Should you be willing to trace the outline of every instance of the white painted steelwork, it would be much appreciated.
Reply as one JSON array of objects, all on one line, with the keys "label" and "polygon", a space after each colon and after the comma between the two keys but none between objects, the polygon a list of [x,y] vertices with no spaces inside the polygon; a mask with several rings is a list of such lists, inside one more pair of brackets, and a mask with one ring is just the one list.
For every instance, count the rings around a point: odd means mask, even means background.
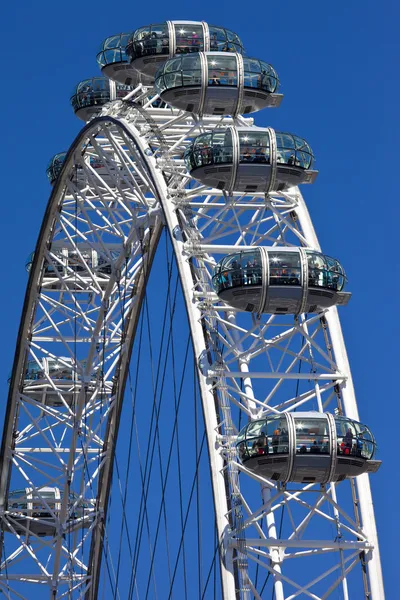
[{"label": "white painted steelwork", "polygon": [[[69,597],[97,600],[105,523],[120,415],[131,350],[149,270],[163,226],[170,232],[183,291],[198,369],[209,452],[216,521],[219,540],[223,599],[262,597],[254,580],[255,565],[271,575],[276,600],[290,600],[301,597],[326,598],[341,585],[345,597],[350,597],[356,568],[365,564],[370,577],[362,579],[365,598],[384,600],[377,536],[367,475],[339,484],[279,484],[259,477],[238,462],[235,447],[238,408],[248,420],[295,409],[335,412],[359,419],[351,376],[336,308],[318,314],[294,316],[244,314],[222,303],[211,289],[212,270],[222,250],[250,246],[297,245],[320,250],[305,203],[297,187],[264,195],[227,194],[194,182],[183,167],[182,156],[191,139],[206,129],[232,125],[232,119],[198,118],[170,108],[152,108],[148,90],[138,87],[126,102],[116,101],[104,107],[100,116],[89,122],[69,149],[64,168],[50,197],[31,268],[12,373],[1,452],[0,514],[3,525],[2,541],[13,537],[13,548],[2,556],[0,588],[6,598],[30,599],[38,596],[53,600]],[[22,482],[39,496],[44,486],[60,488],[62,501],[56,515],[57,531],[54,539],[20,535],[14,526],[7,494]],[[40,403],[26,391],[25,369],[28,360],[38,363],[69,356],[68,367],[74,370],[73,402],[63,396],[65,389],[46,372],[47,383],[60,400],[60,407]],[[84,534],[71,536],[67,544],[65,534],[75,516],[67,500],[72,492],[88,505]],[[51,288],[45,284],[44,264],[57,264],[59,247],[75,253],[80,270],[67,266],[57,274]],[[98,273],[82,251],[90,248],[111,265],[110,273]],[[97,157],[105,166],[109,180],[90,166],[89,156]],[[282,507],[286,508],[285,528],[280,527],[275,516]],[[84,540],[91,550],[85,563],[79,558]],[[235,124],[252,126],[252,120],[237,117]],[[80,167],[79,187],[73,176]],[[82,173],[88,185],[82,187]]]}]

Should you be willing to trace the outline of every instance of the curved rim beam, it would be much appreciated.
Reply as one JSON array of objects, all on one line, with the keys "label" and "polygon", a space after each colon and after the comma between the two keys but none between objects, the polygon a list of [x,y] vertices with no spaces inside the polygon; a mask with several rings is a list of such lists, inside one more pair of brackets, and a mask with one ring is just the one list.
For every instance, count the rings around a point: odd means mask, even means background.
[{"label": "curved rim beam", "polygon": [[[167,191],[162,177],[145,153],[147,146],[133,127],[121,120],[106,116],[95,119],[87,124],[74,141],[68,152],[61,172],[48,202],[35,250],[34,259],[31,267],[18,335],[18,339],[10,385],[0,459],[2,470],[0,482],[0,497],[4,509],[11,473],[8,448],[13,448],[14,429],[16,422],[17,395],[23,382],[27,355],[24,340],[29,339],[44,266],[44,253],[51,237],[58,214],[61,208],[67,178],[74,168],[75,153],[101,124],[110,124],[122,131],[136,146],[158,197],[164,208],[167,202]],[[118,383],[113,391],[115,397],[114,408],[108,421],[102,454],[107,453],[107,459],[99,477],[97,504],[96,508],[100,516],[92,529],[91,547],[86,582],[86,600],[93,600],[97,597],[103,544],[103,531],[110,489],[114,457],[123,397],[133,343],[147,280],[163,226],[159,220],[151,235],[148,253],[148,273],[142,268],[139,276],[137,298],[134,309],[127,320],[124,335],[127,344],[117,367]],[[214,500],[218,506],[216,514],[220,544],[229,527],[229,508],[226,492],[226,477],[223,458],[218,454],[210,452],[211,468],[214,492]],[[196,319],[189,305],[192,278],[189,264],[179,256],[178,266],[188,312],[191,332],[196,356],[207,350],[202,326]],[[207,439],[209,447],[215,447],[219,427],[214,406],[214,394],[206,383],[205,377],[201,375],[202,381],[200,387],[207,428]],[[221,568],[224,597],[231,598],[236,597],[234,567],[232,561],[232,550],[226,550]],[[56,568],[54,572],[53,587],[57,589]],[[170,232],[180,225],[168,223]],[[70,461],[76,449],[71,448]],[[179,251],[183,250],[182,240],[180,240]],[[173,243],[175,252],[179,248]],[[64,504],[64,517],[67,500]]]}]

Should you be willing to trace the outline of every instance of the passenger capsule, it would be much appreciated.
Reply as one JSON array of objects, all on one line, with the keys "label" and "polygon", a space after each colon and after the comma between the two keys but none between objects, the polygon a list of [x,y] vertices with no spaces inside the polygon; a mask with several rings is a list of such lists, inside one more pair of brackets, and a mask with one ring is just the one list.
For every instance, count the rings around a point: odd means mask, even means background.
[{"label": "passenger capsule", "polygon": [[[107,285],[112,271],[112,266],[120,251],[114,250],[109,250],[109,257],[89,247],[83,249],[82,244],[78,252],[70,248],[54,248],[51,250],[52,260],[50,263],[45,257],[44,262],[42,286],[48,289],[58,289],[59,285],[71,287],[75,289],[77,285],[81,290],[83,282],[88,281],[92,282],[95,276],[98,285],[103,286]],[[30,272],[34,258],[34,252],[32,252],[27,259],[25,266],[27,272]]]},{"label": "passenger capsule", "polygon": [[344,269],[338,261],[311,249],[291,247],[255,247],[227,255],[216,264],[212,280],[214,288],[220,299],[232,306],[240,310],[258,313],[279,314],[294,314],[318,312],[335,305],[346,305],[352,294],[343,290],[346,280]]},{"label": "passenger capsule", "polygon": [[275,481],[306,483],[320,483],[335,482],[360,475],[366,472],[376,472],[382,462],[374,459],[376,448],[374,437],[367,426],[346,417],[312,411],[283,413],[247,423],[238,435],[236,443],[239,459],[247,468],[262,476]]},{"label": "passenger capsule", "polygon": [[245,58],[241,54],[228,52],[199,52],[187,55],[180,55],[165,62],[156,73],[155,88],[162,99],[172,106],[191,113],[211,115],[234,115],[251,113],[267,107],[275,107],[279,105],[282,98],[281,94],[275,93],[279,84],[277,73],[270,65],[257,59]]},{"label": "passenger capsule", "polygon": [[51,185],[53,185],[58,177],[59,173],[60,173],[66,157],[67,153],[65,152],[61,152],[52,157],[46,169],[46,174],[48,178]]},{"label": "passenger capsule", "polygon": [[25,395],[46,405],[56,407],[60,407],[72,404],[80,390],[85,363],[81,361],[76,364],[68,357],[61,357],[56,359],[50,358],[42,358],[39,362],[33,361],[28,361],[25,373],[23,391]]},{"label": "passenger capsule", "polygon": [[140,28],[133,32],[126,48],[126,53],[130,58],[132,66],[145,77],[145,81],[152,84],[159,65],[176,55],[188,55],[202,51],[231,52],[243,53],[243,46],[238,36],[233,32],[221,27],[213,26],[203,22],[187,21],[168,21],[160,24],[154,24]]},{"label": "passenger capsule", "polygon": [[[12,528],[19,534],[23,536],[33,534],[40,537],[53,536],[57,533],[63,495],[61,490],[56,487],[42,487],[36,491],[32,488],[27,488],[10,492],[6,509],[6,515],[9,515]],[[79,500],[79,495],[70,492],[68,511],[68,532],[70,532],[89,527],[92,520],[91,515],[94,515],[92,501]],[[11,530],[11,527],[6,525],[5,529]]]},{"label": "passenger capsule", "polygon": [[313,183],[318,172],[312,169],[314,158],[311,148],[305,140],[292,134],[277,132],[270,128],[248,127],[230,127],[222,129],[216,129],[212,132],[199,135],[185,152],[185,160],[187,169],[194,178],[205,184],[215,188],[248,193],[267,192],[274,190],[280,191],[290,187],[305,183]]},{"label": "passenger capsule", "polygon": [[71,98],[71,102],[76,116],[84,121],[88,121],[93,116],[99,113],[104,105],[109,102],[126,96],[132,88],[127,85],[115,82],[105,77],[97,77],[85,80],[80,82],[74,89]]},{"label": "passenger capsule", "polygon": [[125,49],[132,34],[130,33],[122,33],[106,38],[103,42],[97,55],[97,62],[103,74],[111,79],[123,84],[135,87],[141,81],[140,74],[133,67],[130,63],[128,56],[126,54]]},{"label": "passenger capsule", "polygon": [[[109,187],[115,187],[117,183],[122,183],[121,173],[122,169],[115,165],[116,157],[113,155],[113,163],[106,166],[100,158],[87,154],[84,159],[85,163],[90,166],[89,171],[93,171],[92,176],[85,172],[81,165],[75,165],[69,174],[69,178],[79,190],[89,185],[96,185],[100,187],[104,186],[104,182]],[[63,152],[54,156],[50,161],[46,169],[46,173],[51,185],[55,184],[65,161],[67,153]],[[140,185],[140,179],[133,174],[132,175]]]}]

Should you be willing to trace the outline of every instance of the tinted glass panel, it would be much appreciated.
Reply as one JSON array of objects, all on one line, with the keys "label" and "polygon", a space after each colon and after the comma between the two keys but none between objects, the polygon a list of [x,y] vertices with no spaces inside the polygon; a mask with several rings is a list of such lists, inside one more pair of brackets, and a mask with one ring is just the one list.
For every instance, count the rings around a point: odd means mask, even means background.
[{"label": "tinted glass panel", "polygon": [[277,162],[295,166],[305,169],[309,169],[312,165],[313,157],[311,149],[305,141],[291,134],[276,132],[277,148]]},{"label": "tinted glass panel", "polygon": [[301,261],[299,252],[275,252],[270,249],[268,253],[269,261],[269,267],[270,271],[269,280],[269,285],[273,286],[276,285],[301,285]]},{"label": "tinted glass panel", "polygon": [[235,57],[225,56],[207,55],[208,71],[208,83],[210,86],[215,85],[237,86],[237,66]]},{"label": "tinted glass panel", "polygon": [[248,58],[243,57],[244,77],[244,87],[258,88],[268,92],[273,92],[277,89],[278,81],[277,74],[271,66],[256,59]]},{"label": "tinted glass panel", "polygon": [[126,47],[126,53],[133,60],[145,56],[160,54],[169,54],[169,34],[168,27],[166,23],[155,24],[141,28],[135,31],[132,37],[129,41]]},{"label": "tinted glass panel", "polygon": [[237,439],[237,448],[240,459],[243,461],[258,455],[273,454],[287,454],[289,449],[288,442],[289,442],[286,417],[275,416],[264,420],[254,421],[241,431]]},{"label": "tinted glass panel", "polygon": [[203,29],[201,25],[193,24],[175,24],[176,53],[178,54],[183,53],[189,53],[198,52],[204,49]]},{"label": "tinted glass panel", "polygon": [[320,287],[340,291],[344,288],[345,278],[343,269],[336,259],[332,259],[316,252],[306,251],[308,260],[308,285],[311,287]]},{"label": "tinted glass panel", "polygon": [[296,453],[301,454],[309,453],[312,454],[330,454],[330,445],[328,423],[327,419],[313,418],[297,419],[295,416],[296,444]]},{"label": "tinted glass panel", "polygon": [[243,49],[242,44],[239,38],[235,33],[230,31],[223,28],[210,25],[209,27],[210,43],[210,51],[222,51],[237,52],[242,53]]},{"label": "tinted glass panel", "polygon": [[233,255],[229,255],[222,259],[215,269],[213,279],[213,284],[217,294],[225,289],[244,286],[250,286],[254,285],[258,286],[262,285],[262,277],[261,254],[257,248],[256,250],[243,252]]},{"label": "tinted glass panel", "polygon": [[164,66],[164,70],[163,68],[164,73],[174,72],[181,69],[182,64],[182,60],[180,56],[179,58],[172,59],[167,61]]},{"label": "tinted glass panel", "polygon": [[365,425],[344,417],[335,417],[337,436],[338,450],[338,455],[344,455],[357,456],[362,458],[369,459],[374,455],[375,449],[375,443],[372,435],[369,429]]},{"label": "tinted glass panel", "polygon": [[[75,110],[85,107],[98,105],[100,106],[111,100],[110,99],[110,84],[108,78],[93,78],[95,79],[82,81],[77,85],[75,94],[71,98],[71,103]],[[127,86],[117,85],[117,95],[119,89],[131,89]]]},{"label": "tinted glass panel", "polygon": [[239,130],[240,162],[247,163],[247,162],[256,163],[270,163],[270,150],[269,137],[267,132],[253,131],[255,132],[248,131],[244,132]]}]

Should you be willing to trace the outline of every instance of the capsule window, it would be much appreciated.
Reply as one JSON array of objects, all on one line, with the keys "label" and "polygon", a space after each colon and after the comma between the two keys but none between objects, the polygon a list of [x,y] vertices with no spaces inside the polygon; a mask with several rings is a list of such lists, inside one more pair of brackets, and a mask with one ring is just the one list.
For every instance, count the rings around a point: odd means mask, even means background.
[{"label": "capsule window", "polygon": [[197,86],[201,85],[201,70],[183,70],[182,73],[182,78],[183,86]]},{"label": "capsule window", "polygon": [[128,43],[130,36],[130,35],[128,32],[127,34],[123,34],[121,35],[121,39],[119,43],[119,44],[124,50]]},{"label": "capsule window", "polygon": [[232,42],[233,44],[239,46],[240,48],[241,43],[239,37],[233,32],[229,30],[226,30],[228,41]]},{"label": "capsule window", "polygon": [[370,430],[364,425],[355,421],[353,421],[345,417],[335,417],[337,436],[337,449],[338,455],[343,455],[358,456],[367,459],[372,458],[375,448],[375,444]]},{"label": "capsule window", "polygon": [[194,145],[194,151],[193,153],[195,166],[199,167],[202,166],[206,166],[213,163],[212,157],[212,153],[211,144],[212,134],[211,133],[198,136]]},{"label": "capsule window", "polygon": [[41,365],[39,365],[34,361],[28,361],[27,366],[27,368],[25,372],[25,377],[30,380],[33,380],[40,379],[44,376],[44,372]]},{"label": "capsule window", "polygon": [[252,163],[270,163],[270,149],[269,136],[264,132],[247,132],[240,131],[239,134],[240,162],[245,163],[251,162]]},{"label": "capsule window", "polygon": [[280,163],[296,166],[305,169],[311,168],[313,157],[310,147],[304,140],[294,135],[276,132],[277,152],[277,162]]},{"label": "capsule window", "polygon": [[278,285],[301,285],[301,265],[300,254],[297,252],[275,252],[271,251],[268,253],[269,259],[269,268],[270,272],[269,279],[269,285],[273,286]]},{"label": "capsule window", "polygon": [[345,279],[343,269],[336,259],[331,258],[315,252],[306,251],[308,260],[308,285],[311,287],[321,287],[337,291],[341,291],[344,287]]},{"label": "capsule window", "polygon": [[243,58],[244,78],[244,88],[257,88],[269,92],[273,92],[277,89],[278,79],[276,73],[269,64],[263,62],[256,59],[247,58]]},{"label": "capsule window", "polygon": [[132,37],[132,42],[129,41],[127,50],[133,59],[151,55],[162,54],[169,54],[169,31],[166,23],[154,24],[150,26],[143,27],[135,31]]},{"label": "capsule window", "polygon": [[236,58],[232,56],[225,56],[207,55],[208,71],[208,84],[211,86],[216,85],[237,86],[237,67]]},{"label": "capsule window", "polygon": [[157,39],[160,39],[164,37],[169,37],[169,31],[168,27],[166,23],[161,23],[163,24],[152,24],[151,27],[151,32],[153,39],[156,35]]},{"label": "capsule window", "polygon": [[121,60],[121,54],[119,49],[111,49],[113,50],[108,50],[103,53],[104,61],[104,65],[111,64],[112,64]]},{"label": "capsule window", "polygon": [[260,251],[256,251],[252,252],[244,252],[236,255],[229,255],[220,261],[214,271],[213,282],[214,289],[219,293],[223,290],[236,287],[256,285],[262,285],[262,272]]},{"label": "capsule window", "polygon": [[258,455],[287,453],[289,449],[289,439],[286,418],[278,416],[269,418],[266,420],[255,421],[249,424],[239,435],[237,439],[237,447],[240,459],[244,460]]},{"label": "capsule window", "polygon": [[330,454],[330,444],[328,424],[327,419],[308,419],[295,420],[296,438],[296,454],[303,454],[308,453],[315,454]]},{"label": "capsule window", "polygon": [[193,24],[174,24],[176,40],[176,53],[187,53],[198,52],[204,49],[204,44],[203,29],[201,25]]},{"label": "capsule window", "polygon": [[102,49],[107,50],[105,49],[115,48],[119,45],[120,41],[120,36],[118,35],[114,35],[116,36],[112,36],[106,39],[102,48]]},{"label": "capsule window", "polygon": [[177,57],[166,62],[163,71],[164,73],[168,73],[178,71],[181,69],[182,62],[182,58],[181,57]]},{"label": "capsule window", "polygon": [[222,163],[233,163],[233,154],[232,135],[230,130],[225,131],[216,131],[213,133],[212,144],[212,159],[215,164]]},{"label": "capsule window", "polygon": [[134,41],[142,41],[146,39],[150,36],[150,26],[146,26],[136,30],[133,37]]},{"label": "capsule window", "polygon": [[243,282],[241,285],[248,285],[246,286],[258,285],[258,286],[262,284],[262,269],[260,252],[247,252],[242,254],[241,261],[242,274]]},{"label": "capsule window", "polygon": [[177,87],[182,87],[182,74],[179,70],[179,72],[165,74],[164,79],[165,85],[167,89]]},{"label": "capsule window", "polygon": [[186,56],[182,57],[182,68],[184,71],[187,70],[201,70],[201,63],[199,55],[193,55],[191,56]]},{"label": "capsule window", "polygon": [[222,51],[227,41],[226,31],[222,28],[217,27],[213,26],[209,26],[210,46],[210,51]]}]

